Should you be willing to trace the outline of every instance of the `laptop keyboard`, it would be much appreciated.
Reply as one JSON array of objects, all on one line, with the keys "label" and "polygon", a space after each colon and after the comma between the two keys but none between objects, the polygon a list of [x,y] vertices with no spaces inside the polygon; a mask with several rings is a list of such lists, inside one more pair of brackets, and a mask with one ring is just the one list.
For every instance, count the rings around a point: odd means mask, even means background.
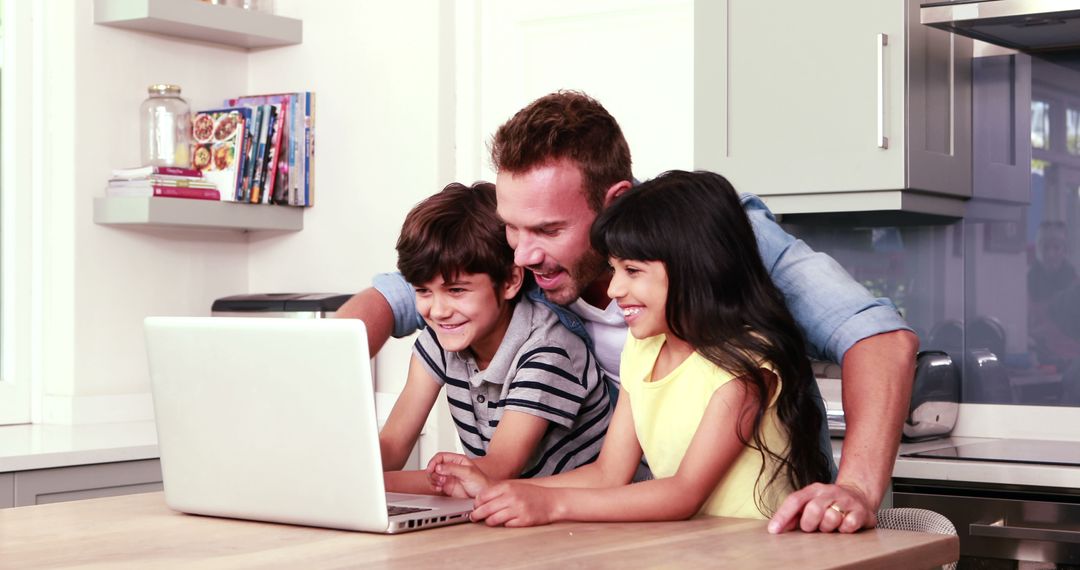
[{"label": "laptop keyboard", "polygon": [[413,507],[409,507],[393,505],[388,505],[387,508],[389,516],[394,516],[419,512],[428,511],[432,510],[431,508]]}]

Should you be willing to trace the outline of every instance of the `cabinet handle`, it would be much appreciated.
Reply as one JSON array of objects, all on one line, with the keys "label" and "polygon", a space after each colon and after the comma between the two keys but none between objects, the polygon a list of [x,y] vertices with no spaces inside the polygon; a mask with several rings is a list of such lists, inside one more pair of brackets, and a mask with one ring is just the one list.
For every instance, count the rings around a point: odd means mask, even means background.
[{"label": "cabinet handle", "polygon": [[969,535],[976,536],[1021,540],[1039,540],[1063,543],[1080,543],[1080,532],[1054,529],[1007,526],[1003,524],[990,524],[972,523],[969,527]]},{"label": "cabinet handle", "polygon": [[885,133],[885,96],[886,92],[885,55],[885,48],[888,44],[888,35],[880,32],[877,36],[877,58],[878,62],[877,75],[877,147],[884,149],[888,148],[888,138]]}]

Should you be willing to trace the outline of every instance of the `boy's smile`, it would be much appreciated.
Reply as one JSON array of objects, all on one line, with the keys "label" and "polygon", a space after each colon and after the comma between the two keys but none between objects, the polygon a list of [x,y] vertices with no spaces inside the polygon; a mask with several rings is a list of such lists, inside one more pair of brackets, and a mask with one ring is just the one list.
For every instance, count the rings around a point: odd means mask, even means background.
[{"label": "boy's smile", "polygon": [[[511,283],[496,287],[488,274],[475,274],[459,273],[447,282],[439,274],[428,282],[415,287],[417,309],[436,335],[441,346],[447,351],[460,352],[471,349],[479,367],[484,369],[496,352],[512,316],[512,304],[508,301],[515,296],[520,284],[520,279],[511,278]],[[515,269],[515,273],[520,274],[520,269]]]}]

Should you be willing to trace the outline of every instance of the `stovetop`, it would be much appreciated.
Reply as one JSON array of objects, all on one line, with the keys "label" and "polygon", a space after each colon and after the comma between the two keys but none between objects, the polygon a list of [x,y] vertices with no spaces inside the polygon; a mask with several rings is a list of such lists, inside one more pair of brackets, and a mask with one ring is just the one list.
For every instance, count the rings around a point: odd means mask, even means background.
[{"label": "stovetop", "polygon": [[1004,439],[959,445],[945,448],[902,454],[903,457],[982,461],[1052,465],[1080,466],[1080,442],[1036,440],[1018,440]]}]

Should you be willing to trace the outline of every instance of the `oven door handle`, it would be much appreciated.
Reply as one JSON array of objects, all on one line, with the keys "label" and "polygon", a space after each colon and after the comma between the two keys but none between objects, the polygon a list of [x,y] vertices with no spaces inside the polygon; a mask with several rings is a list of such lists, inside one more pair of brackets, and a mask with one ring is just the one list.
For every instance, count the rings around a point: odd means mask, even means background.
[{"label": "oven door handle", "polygon": [[1080,532],[1064,530],[1010,526],[1000,523],[994,524],[972,523],[969,527],[969,535],[976,536],[1021,540],[1039,540],[1063,543],[1080,543]]}]

